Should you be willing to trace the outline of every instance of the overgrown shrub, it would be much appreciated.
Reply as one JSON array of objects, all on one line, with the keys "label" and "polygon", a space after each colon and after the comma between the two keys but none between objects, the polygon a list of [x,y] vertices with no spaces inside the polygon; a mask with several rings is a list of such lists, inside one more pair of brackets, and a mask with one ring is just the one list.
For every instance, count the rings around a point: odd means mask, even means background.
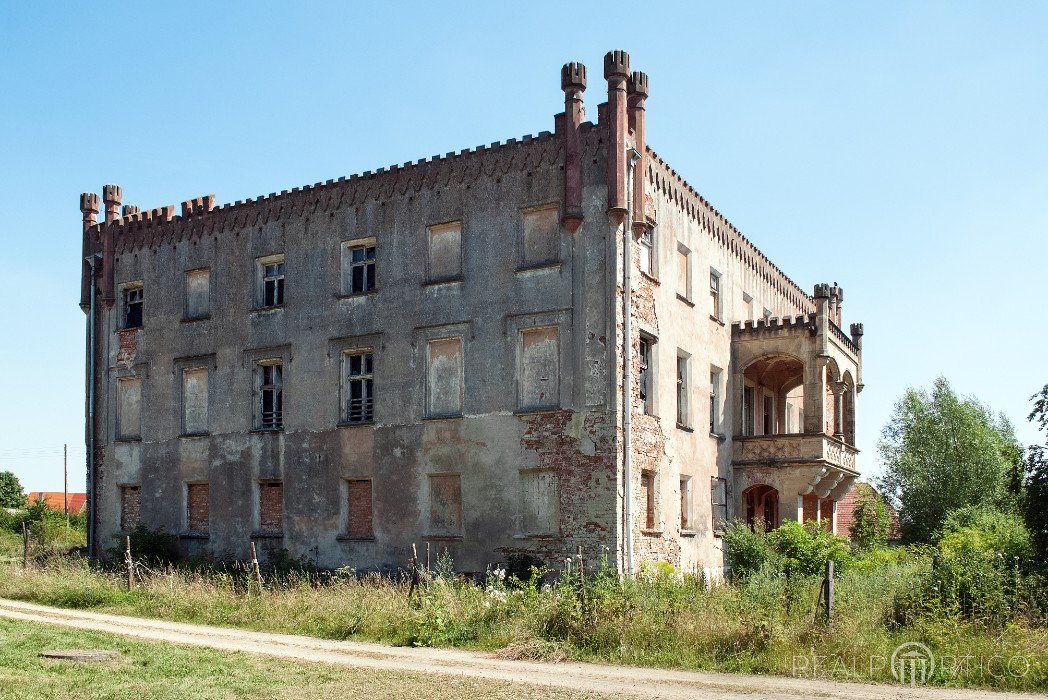
[{"label": "overgrown shrub", "polygon": [[835,569],[839,572],[845,571],[852,562],[846,540],[833,534],[816,522],[799,523],[795,521],[786,521],[779,528],[766,533],[759,528],[753,529],[738,521],[729,526],[724,538],[728,563],[734,578],[745,579],[763,571],[791,576],[816,576],[822,573],[828,560],[834,560]]},{"label": "overgrown shrub", "polygon": [[853,521],[849,533],[852,550],[858,553],[867,552],[887,545],[892,523],[888,508],[883,499],[878,493],[868,486],[860,485],[856,489],[861,488],[854,512]]},{"label": "overgrown shrub", "polygon": [[[154,565],[159,565],[176,563],[181,560],[177,537],[161,529],[157,530],[151,530],[143,525],[138,525],[129,535],[131,542],[131,550],[135,559]],[[110,550],[111,557],[116,560],[122,560],[124,556],[125,543],[121,537],[118,545]]]}]

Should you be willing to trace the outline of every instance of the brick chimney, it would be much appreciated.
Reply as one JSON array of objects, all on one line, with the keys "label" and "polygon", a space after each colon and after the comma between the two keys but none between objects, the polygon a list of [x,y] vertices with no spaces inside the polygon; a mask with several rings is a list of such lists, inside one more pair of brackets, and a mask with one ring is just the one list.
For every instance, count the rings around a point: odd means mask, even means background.
[{"label": "brick chimney", "polygon": [[640,237],[649,227],[646,212],[645,192],[646,180],[645,102],[648,95],[648,77],[644,72],[634,71],[628,83],[629,123],[633,129],[635,148],[638,154],[634,172],[632,197],[633,219],[632,226],[635,234]]},{"label": "brick chimney", "polygon": [[627,83],[630,73],[630,62],[628,53],[624,51],[611,51],[604,56],[604,76],[608,82],[608,106],[609,126],[607,168],[608,190],[608,212],[617,223],[621,223],[628,213],[625,188],[626,182],[626,132],[628,119],[627,110]]},{"label": "brick chimney", "polygon": [[582,162],[580,128],[584,113],[583,95],[587,85],[586,68],[582,63],[574,62],[563,65],[561,73],[561,85],[565,95],[565,111],[562,130],[564,153],[564,208],[561,222],[570,233],[575,233],[581,225],[584,217],[582,207]]}]

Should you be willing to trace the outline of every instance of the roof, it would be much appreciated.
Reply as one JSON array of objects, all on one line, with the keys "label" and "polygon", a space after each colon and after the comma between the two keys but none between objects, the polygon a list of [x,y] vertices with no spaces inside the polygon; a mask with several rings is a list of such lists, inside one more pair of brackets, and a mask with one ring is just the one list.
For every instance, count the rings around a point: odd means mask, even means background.
[{"label": "roof", "polygon": [[[64,512],[64,492],[30,492],[27,496],[27,502],[30,506],[34,505],[43,500],[47,505],[51,509]],[[71,492],[68,495],[69,513],[80,513],[84,512],[86,508],[87,494]]]}]

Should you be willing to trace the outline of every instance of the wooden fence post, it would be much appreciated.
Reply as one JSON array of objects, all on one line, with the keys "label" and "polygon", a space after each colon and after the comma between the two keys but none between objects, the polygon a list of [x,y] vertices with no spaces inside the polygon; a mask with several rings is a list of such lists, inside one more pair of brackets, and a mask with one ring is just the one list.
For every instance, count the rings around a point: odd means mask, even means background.
[{"label": "wooden fence post", "polygon": [[25,522],[22,523],[23,545],[23,552],[22,567],[24,571],[27,568],[29,551],[29,531]]},{"label": "wooden fence post", "polygon": [[834,564],[833,560],[827,560],[824,585],[826,594],[826,623],[827,627],[831,627],[834,610],[835,597],[834,582]]},{"label": "wooden fence post", "polygon": [[134,566],[131,548],[130,536],[125,536],[125,561],[127,572],[127,579],[128,591],[133,590],[134,580]]},{"label": "wooden fence post", "polygon": [[252,570],[256,580],[259,590],[259,594],[261,595],[263,588],[263,581],[257,556],[256,546],[253,540],[250,544]]},{"label": "wooden fence post", "polygon": [[417,550],[415,543],[412,543],[412,554],[410,563],[411,569],[411,579],[409,587],[408,598],[409,601],[420,583]]}]

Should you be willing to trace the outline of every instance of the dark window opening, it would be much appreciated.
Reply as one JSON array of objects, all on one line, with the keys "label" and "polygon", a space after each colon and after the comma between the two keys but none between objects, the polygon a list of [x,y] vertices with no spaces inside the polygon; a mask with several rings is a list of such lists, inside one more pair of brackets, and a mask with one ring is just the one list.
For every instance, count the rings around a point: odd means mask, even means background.
[{"label": "dark window opening", "polygon": [[373,420],[373,353],[358,353],[346,355],[347,371],[346,412],[345,421],[351,423],[365,423]]},{"label": "dark window opening", "polygon": [[279,262],[268,263],[263,265],[263,307],[281,306],[284,302],[285,265],[283,261]]},{"label": "dark window opening", "polygon": [[651,339],[642,336],[639,342],[639,384],[638,388],[642,409],[645,414],[651,414],[653,408],[652,404],[651,377],[651,355],[653,343]]},{"label": "dark window opening", "polygon": [[265,430],[279,429],[283,427],[282,414],[282,364],[277,364],[260,365],[260,391],[261,407],[259,428]]},{"label": "dark window opening", "polygon": [[365,293],[373,290],[376,285],[376,273],[375,268],[376,250],[374,246],[359,246],[350,248],[351,261],[350,265],[351,277],[350,293],[354,294]]},{"label": "dark window opening", "polygon": [[138,328],[142,326],[143,316],[143,289],[139,287],[124,289],[124,308],[125,312],[124,323],[124,328]]}]

